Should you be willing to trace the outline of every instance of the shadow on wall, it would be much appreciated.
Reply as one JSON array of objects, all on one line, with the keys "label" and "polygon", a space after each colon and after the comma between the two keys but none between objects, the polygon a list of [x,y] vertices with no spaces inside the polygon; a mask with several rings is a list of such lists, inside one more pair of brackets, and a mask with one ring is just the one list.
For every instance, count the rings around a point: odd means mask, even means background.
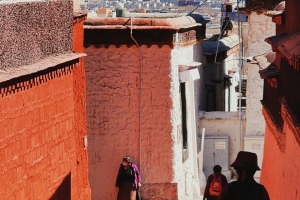
[{"label": "shadow on wall", "polygon": [[48,199],[51,200],[71,200],[71,173],[69,173],[64,179],[53,195]]}]

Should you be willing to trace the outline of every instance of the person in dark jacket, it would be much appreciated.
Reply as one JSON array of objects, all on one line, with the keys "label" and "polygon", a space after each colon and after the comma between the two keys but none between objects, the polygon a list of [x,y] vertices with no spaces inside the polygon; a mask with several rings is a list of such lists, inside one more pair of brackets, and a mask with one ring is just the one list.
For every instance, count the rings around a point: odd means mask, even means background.
[{"label": "person in dark jacket", "polygon": [[233,26],[233,25],[229,17],[225,17],[225,19],[222,24],[221,32],[221,36],[227,36],[228,34],[228,30],[231,30],[232,32]]},{"label": "person in dark jacket", "polygon": [[124,155],[122,164],[120,164],[119,170],[116,181],[116,187],[119,187],[119,190],[117,200],[138,200],[139,198],[138,190],[141,185],[141,178],[140,173],[138,167],[134,164],[133,164],[131,159],[129,156],[125,156]]},{"label": "person in dark jacket", "polygon": [[[222,169],[223,168],[219,165],[215,165],[213,168],[214,173],[210,175],[209,176],[207,180],[206,188],[205,189],[204,196],[203,200],[207,199],[208,200],[218,200],[218,198],[222,189],[226,184],[227,186],[227,178],[221,173]],[[219,187],[220,191],[216,192],[215,193],[211,191],[211,184],[214,178],[216,178],[221,181],[220,182],[221,185]],[[218,185],[218,182],[217,183]]]},{"label": "person in dark jacket", "polygon": [[238,154],[236,159],[231,165],[236,171],[238,175],[238,180],[230,183],[224,187],[218,200],[270,200],[268,193],[264,186],[256,182],[253,177],[256,171],[260,169],[257,163],[257,156],[255,153],[243,151],[240,151]]}]

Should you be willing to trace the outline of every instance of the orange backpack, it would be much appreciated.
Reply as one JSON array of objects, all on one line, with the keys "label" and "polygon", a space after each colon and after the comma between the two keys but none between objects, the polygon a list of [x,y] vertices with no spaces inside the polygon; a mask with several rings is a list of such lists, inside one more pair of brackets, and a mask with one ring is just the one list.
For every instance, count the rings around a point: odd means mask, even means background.
[{"label": "orange backpack", "polygon": [[209,192],[210,196],[218,196],[216,197],[220,196],[221,190],[222,192],[222,187],[221,176],[217,177],[216,178],[215,174],[212,175],[214,176],[210,184]]}]

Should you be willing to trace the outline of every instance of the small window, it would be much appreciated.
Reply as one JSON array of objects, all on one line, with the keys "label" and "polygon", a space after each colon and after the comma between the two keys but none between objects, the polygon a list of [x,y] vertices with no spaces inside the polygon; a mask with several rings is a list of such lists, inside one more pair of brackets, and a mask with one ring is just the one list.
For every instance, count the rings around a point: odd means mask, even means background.
[{"label": "small window", "polygon": [[185,87],[185,83],[181,83],[180,85],[181,93],[181,102],[182,118],[182,132],[183,138],[182,136],[183,142],[183,148],[186,149],[187,149],[188,145],[187,136],[187,131],[186,114],[186,102]]},{"label": "small window", "polygon": [[187,108],[186,101],[186,93],[185,83],[180,83],[181,102],[182,120],[182,141],[183,147],[182,158],[184,163],[188,158],[188,141],[187,124],[187,111],[186,106]]},{"label": "small window", "polygon": [[213,84],[205,84],[206,90],[206,110],[207,112],[212,111],[216,111],[216,86]]}]

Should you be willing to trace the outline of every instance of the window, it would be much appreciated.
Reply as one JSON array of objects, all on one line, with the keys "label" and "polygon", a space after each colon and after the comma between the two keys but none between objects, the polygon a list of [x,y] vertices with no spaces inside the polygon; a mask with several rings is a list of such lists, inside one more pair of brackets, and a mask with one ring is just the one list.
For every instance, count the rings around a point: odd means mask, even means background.
[{"label": "window", "polygon": [[187,142],[187,131],[186,114],[186,102],[185,87],[185,83],[181,83],[180,85],[181,93],[181,102],[182,118],[182,130],[183,138],[182,136],[183,140],[183,148],[186,149],[188,145]]},{"label": "window", "polygon": [[186,90],[185,83],[180,83],[181,102],[182,120],[182,133],[183,151],[183,163],[188,157],[188,144],[187,127],[187,120],[186,99]]},{"label": "window", "polygon": [[[246,110],[246,97],[244,96],[242,96],[241,99],[241,110],[244,111]],[[240,100],[239,99],[239,95],[237,98],[237,110],[239,110],[240,108],[239,104]]]},{"label": "window", "polygon": [[213,84],[205,84],[206,90],[206,111],[216,111],[216,86]]}]

